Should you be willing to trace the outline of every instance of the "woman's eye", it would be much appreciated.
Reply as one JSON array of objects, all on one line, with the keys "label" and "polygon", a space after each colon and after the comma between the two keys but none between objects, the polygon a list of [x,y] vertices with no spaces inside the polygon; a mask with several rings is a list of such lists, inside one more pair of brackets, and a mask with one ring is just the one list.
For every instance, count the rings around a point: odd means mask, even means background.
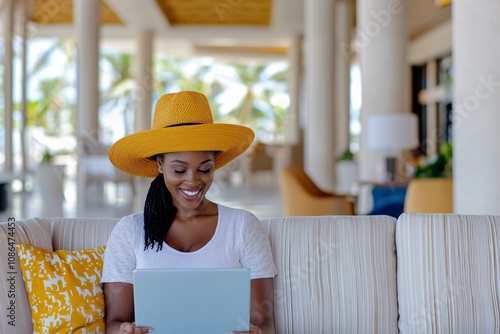
[{"label": "woman's eye", "polygon": [[178,174],[182,174],[185,173],[185,170],[174,170],[174,173]]},{"label": "woman's eye", "polygon": [[208,169],[199,169],[199,172],[204,173],[209,173],[211,170],[211,168],[206,168]]}]

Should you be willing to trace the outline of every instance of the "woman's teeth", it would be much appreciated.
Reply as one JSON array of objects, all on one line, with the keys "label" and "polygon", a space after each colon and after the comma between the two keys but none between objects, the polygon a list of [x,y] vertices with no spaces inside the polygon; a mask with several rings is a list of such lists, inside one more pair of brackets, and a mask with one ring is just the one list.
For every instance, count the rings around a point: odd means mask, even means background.
[{"label": "woman's teeth", "polygon": [[200,190],[193,191],[183,190],[182,191],[182,192],[189,196],[194,196],[198,194]]}]

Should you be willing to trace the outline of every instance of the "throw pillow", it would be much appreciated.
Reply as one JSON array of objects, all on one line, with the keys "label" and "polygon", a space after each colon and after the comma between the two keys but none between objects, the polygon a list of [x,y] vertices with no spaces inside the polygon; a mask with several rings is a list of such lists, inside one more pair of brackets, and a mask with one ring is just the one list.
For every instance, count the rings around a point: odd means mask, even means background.
[{"label": "throw pillow", "polygon": [[83,250],[71,251],[61,250],[53,252],[24,244],[18,244],[16,247],[21,269],[27,292],[32,315],[33,329],[34,333],[104,333],[105,329],[104,320],[104,298],[100,283],[102,270],[103,257],[105,246]]}]

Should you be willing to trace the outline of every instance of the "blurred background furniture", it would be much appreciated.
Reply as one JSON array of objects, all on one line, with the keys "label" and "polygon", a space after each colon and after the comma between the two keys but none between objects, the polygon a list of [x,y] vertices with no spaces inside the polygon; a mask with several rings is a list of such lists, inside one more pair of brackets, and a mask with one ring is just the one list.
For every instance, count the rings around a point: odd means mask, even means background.
[{"label": "blurred background furniture", "polygon": [[418,178],[410,181],[406,194],[404,208],[404,212],[421,213],[453,213],[453,189],[452,178],[426,178],[418,179]]},{"label": "blurred background furniture", "polygon": [[0,176],[0,213],[2,213],[7,210],[7,209],[9,205],[9,193],[10,183],[13,177],[7,174],[2,173]]},{"label": "blurred background furniture", "polygon": [[[107,183],[112,183],[114,187],[115,197],[119,197],[119,193],[118,189],[120,184],[126,184],[129,188],[130,196],[134,197],[135,191],[134,176],[125,173],[113,166],[110,161],[107,154],[96,154],[94,155],[86,155],[82,157],[83,165],[83,171],[85,174],[85,179],[88,187],[87,192],[87,201],[102,202],[104,201],[104,185]],[[119,199],[115,198],[116,202]]]},{"label": "blurred background furniture", "polygon": [[280,189],[283,202],[284,216],[291,216],[348,215],[354,215],[355,211],[353,202],[348,195],[340,195],[323,191],[311,180],[302,167],[294,166],[288,166],[281,169],[279,175]]},{"label": "blurred background furniture", "polygon": [[[418,147],[418,138],[417,127],[418,121],[415,114],[387,113],[381,114],[371,115],[368,120],[368,147],[373,150],[383,151],[385,154],[385,172],[387,174],[383,176],[382,183],[387,181],[394,182],[397,178],[399,173],[401,173],[401,166],[397,166],[397,161],[396,157],[400,155],[402,151]],[[404,179],[407,175],[402,175]]]},{"label": "blurred background furniture", "polygon": [[272,148],[271,146],[258,141],[253,144],[252,148],[248,156],[249,161],[249,165],[248,178],[246,184],[249,185],[257,185],[272,184],[275,179],[274,166],[274,159],[270,152]]},{"label": "blurred background furniture", "polygon": [[406,198],[407,186],[405,185],[374,185],[372,189],[373,204],[373,208],[367,215],[388,215],[397,218],[404,212],[405,196]]}]

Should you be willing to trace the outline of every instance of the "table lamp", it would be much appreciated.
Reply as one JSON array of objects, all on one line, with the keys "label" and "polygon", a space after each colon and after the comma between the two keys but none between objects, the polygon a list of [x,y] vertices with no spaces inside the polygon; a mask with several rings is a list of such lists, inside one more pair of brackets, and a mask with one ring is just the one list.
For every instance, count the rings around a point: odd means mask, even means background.
[{"label": "table lamp", "polygon": [[395,181],[396,162],[396,158],[403,150],[416,148],[418,145],[417,122],[417,118],[415,114],[404,113],[391,113],[387,114],[379,114],[368,116],[368,132],[367,136],[368,140],[368,148],[375,150],[382,150],[386,151],[386,170],[389,181]]}]

